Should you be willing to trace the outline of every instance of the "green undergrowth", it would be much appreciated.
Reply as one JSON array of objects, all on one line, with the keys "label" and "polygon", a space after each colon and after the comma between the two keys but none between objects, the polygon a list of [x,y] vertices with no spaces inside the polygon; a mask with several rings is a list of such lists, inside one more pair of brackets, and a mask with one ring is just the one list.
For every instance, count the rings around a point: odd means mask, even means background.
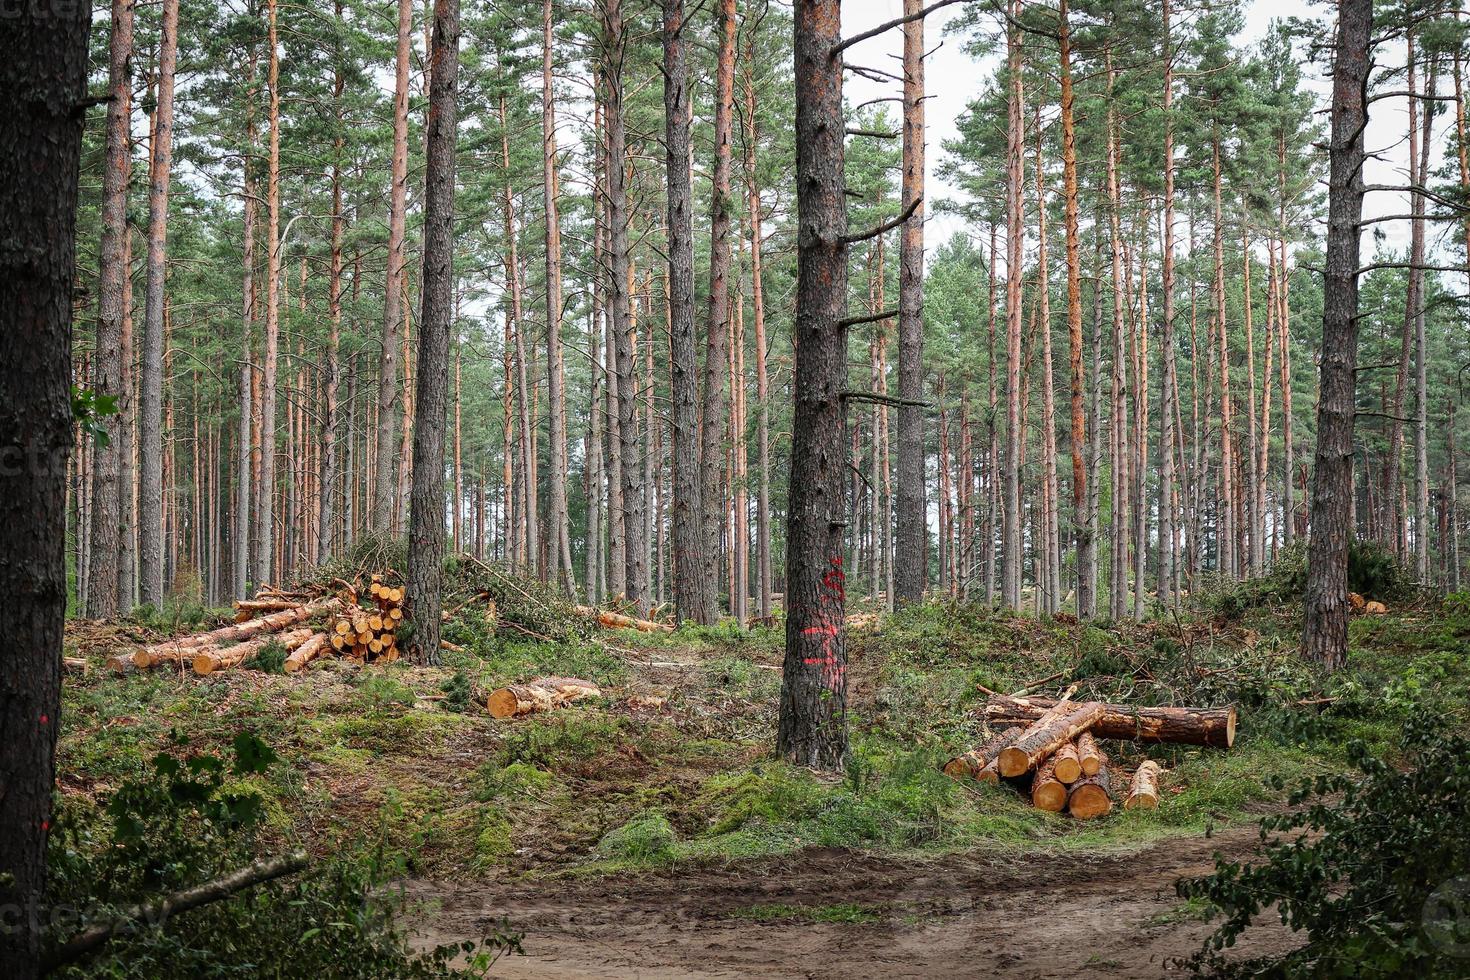
[{"label": "green undergrowth", "polygon": [[[1256,607],[1238,617],[1088,624],[996,614],[976,604],[933,600],[855,629],[849,640],[851,759],[841,776],[819,776],[772,759],[783,638],[779,628],[686,627],[668,634],[608,633],[549,641],[489,625],[479,606],[466,607],[444,630],[459,647],[432,670],[401,663],[363,668],[332,659],[292,677],[255,670],[222,672],[207,679],[156,672],[115,679],[101,671],[65,685],[59,786],[79,806],[145,770],[148,760],[179,731],[202,751],[222,751],[244,730],[270,745],[285,762],[252,781],[268,834],[285,841],[310,828],[312,845],[325,849],[373,839],[415,874],[457,878],[491,873],[576,874],[765,857],[815,846],[898,852],[986,849],[1005,854],[1134,848],[1168,835],[1193,834],[1282,805],[1279,784],[1343,769],[1350,742],[1393,760],[1405,720],[1431,710],[1463,725],[1470,716],[1470,604],[1469,600],[1353,620],[1349,666],[1331,677],[1302,662],[1295,649],[1299,620],[1276,609]],[[1054,694],[1075,682],[1076,696],[1138,704],[1236,704],[1241,712],[1237,743],[1230,752],[1184,746],[1109,745],[1119,767],[1130,770],[1145,753],[1166,768],[1159,810],[1122,812],[1087,823],[1035,810],[1014,788],[954,782],[939,771],[945,760],[983,741],[985,689]],[[527,719],[495,723],[483,710],[484,693],[498,685],[544,674],[577,675],[602,685],[605,696]],[[631,696],[655,696],[659,707],[639,708]]]}]

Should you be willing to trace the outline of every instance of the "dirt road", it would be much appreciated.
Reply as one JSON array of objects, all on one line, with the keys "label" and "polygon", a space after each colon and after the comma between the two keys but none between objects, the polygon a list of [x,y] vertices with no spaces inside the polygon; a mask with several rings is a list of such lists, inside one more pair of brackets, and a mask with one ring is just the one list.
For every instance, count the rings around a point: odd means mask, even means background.
[{"label": "dirt road", "polygon": [[[408,883],[409,899],[428,903],[414,919],[426,944],[477,937],[502,915],[525,934],[525,955],[497,964],[494,975],[513,978],[936,977],[1157,977],[1172,973],[1168,961],[1197,950],[1210,925],[1177,916],[1182,904],[1172,890],[1176,878],[1210,871],[1215,850],[1242,858],[1255,850],[1256,829],[1243,825],[1206,837],[1169,840],[1135,853],[1098,857],[1056,856],[1019,860],[968,855],[915,862],[820,848],[773,860],[590,880],[466,884]],[[1257,929],[1240,947],[1243,956],[1288,948],[1297,940],[1276,925]],[[812,921],[837,913],[859,921]]]}]

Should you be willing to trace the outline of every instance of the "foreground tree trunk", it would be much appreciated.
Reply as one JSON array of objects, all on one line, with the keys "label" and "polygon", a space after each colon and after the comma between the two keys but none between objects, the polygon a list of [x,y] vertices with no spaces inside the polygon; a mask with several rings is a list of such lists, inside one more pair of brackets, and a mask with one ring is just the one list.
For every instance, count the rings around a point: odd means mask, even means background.
[{"label": "foreground tree trunk", "polygon": [[698,358],[695,338],[692,197],[689,78],[684,0],[665,0],[663,25],[666,146],[670,352],[670,391],[673,451],[672,545],[673,551],[673,593],[677,619],[706,624],[714,622],[714,583],[706,568],[703,495],[698,432]]},{"label": "foreground tree trunk", "polygon": [[73,431],[69,393],[77,192],[87,75],[91,5],[17,6],[0,19],[0,49],[7,53],[0,68],[0,172],[7,176],[0,184],[0,354],[9,368],[0,374],[0,420],[6,434],[5,465],[0,467],[0,586],[11,599],[7,641],[0,663],[0,788],[0,907],[17,911],[0,931],[0,961],[14,980],[32,980],[39,975],[42,933],[26,925],[44,897],[46,841],[51,819],[63,628],[67,595],[65,561],[65,483]]},{"label": "foreground tree trunk", "polygon": [[[115,397],[120,407],[123,401],[123,360],[132,354],[122,348],[125,292],[124,281],[129,273],[126,263],[126,211],[131,164],[130,131],[131,95],[130,68],[133,40],[133,0],[112,0],[108,72],[108,102],[101,210],[102,236],[99,260],[99,306],[96,342],[95,386],[98,393]],[[127,420],[119,413],[99,420],[107,433],[107,445],[96,448],[91,509],[91,537],[86,614],[97,619],[119,614],[119,579],[118,556],[121,534],[123,489],[120,484],[120,430]]]},{"label": "foreground tree trunk", "polygon": [[1164,40],[1163,99],[1162,105],[1164,129],[1163,158],[1163,228],[1161,293],[1162,311],[1160,342],[1162,364],[1159,495],[1159,599],[1165,607],[1172,608],[1175,602],[1176,558],[1175,458],[1176,370],[1173,324],[1174,312],[1174,202],[1175,180],[1173,152],[1173,62],[1174,50],[1170,33],[1170,0],[1162,0],[1162,27]]},{"label": "foreground tree trunk", "polygon": [[438,664],[440,653],[441,578],[444,552],[445,427],[451,323],[454,310],[453,233],[460,18],[458,0],[435,0],[428,117],[422,286],[414,435],[406,600],[415,626],[416,661]]},{"label": "foreground tree trunk", "polygon": [[1334,64],[1329,161],[1329,212],[1324,290],[1323,336],[1315,461],[1311,492],[1311,514],[1303,641],[1303,655],[1336,669],[1345,664],[1347,648],[1347,554],[1351,531],[1350,520],[1358,327],[1359,228],[1364,194],[1361,170],[1364,160],[1364,132],[1367,122],[1366,91],[1370,67],[1369,50],[1373,13],[1371,0],[1340,0]]},{"label": "foreground tree trunk", "polygon": [[[898,379],[900,403],[897,409],[898,447],[897,474],[897,505],[894,568],[895,601],[910,602],[921,599],[927,584],[927,532],[922,409],[918,403],[923,397],[923,207],[925,152],[924,64],[925,20],[921,17],[904,24],[903,69],[903,132],[902,209],[916,209],[900,231],[899,314],[898,341],[899,352]],[[911,17],[922,10],[923,0],[904,0],[904,14]]]},{"label": "foreground tree trunk", "polygon": [[840,37],[840,0],[797,0],[794,12],[798,226],[798,273],[795,323],[796,355],[793,379],[795,402],[787,527],[786,637],[776,752],[795,764],[826,770],[840,769],[847,754],[844,537],[846,517],[846,432],[842,394],[846,382],[848,254],[844,167],[843,62],[836,48]]},{"label": "foreground tree trunk", "polygon": [[280,224],[280,133],[279,52],[277,29],[278,2],[271,0],[268,7],[268,69],[270,142],[269,146],[266,202],[267,210],[266,312],[259,427],[260,461],[256,531],[258,542],[255,555],[255,580],[258,585],[272,579],[275,536],[274,509],[275,473],[275,412],[277,389],[282,251]]},{"label": "foreground tree trunk", "polygon": [[159,45],[158,83],[152,128],[145,312],[140,381],[141,421],[140,436],[139,573],[141,602],[161,606],[164,597],[163,470],[164,303],[167,222],[172,155],[174,80],[177,54],[178,0],[164,0]]}]

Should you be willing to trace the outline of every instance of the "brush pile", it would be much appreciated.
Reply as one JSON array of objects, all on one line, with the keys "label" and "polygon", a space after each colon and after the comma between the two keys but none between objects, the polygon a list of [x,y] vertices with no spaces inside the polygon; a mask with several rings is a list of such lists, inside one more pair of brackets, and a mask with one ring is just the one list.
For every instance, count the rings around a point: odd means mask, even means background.
[{"label": "brush pile", "polygon": [[1144,760],[1131,775],[1116,769],[1098,743],[1099,738],[1158,744],[1171,743],[1229,748],[1234,739],[1236,719],[1235,708],[1140,707],[1070,700],[1075,686],[1057,700],[1018,696],[992,695],[985,709],[988,726],[997,733],[986,743],[949,761],[943,770],[953,778],[995,783],[1004,780],[1027,794],[1038,809],[1069,813],[1078,819],[1093,819],[1111,812],[1115,795],[1121,793],[1125,809],[1157,807],[1162,770],[1155,762]]}]

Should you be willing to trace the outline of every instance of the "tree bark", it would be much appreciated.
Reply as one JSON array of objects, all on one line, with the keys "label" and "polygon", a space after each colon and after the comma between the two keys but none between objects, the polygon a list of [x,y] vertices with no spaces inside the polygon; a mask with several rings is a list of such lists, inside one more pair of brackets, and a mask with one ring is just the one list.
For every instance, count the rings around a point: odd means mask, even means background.
[{"label": "tree bark", "polygon": [[795,408],[787,526],[786,635],[776,752],[792,763],[833,772],[843,766],[848,749],[846,656],[844,630],[845,576],[842,558],[846,517],[846,428],[842,396],[846,384],[848,255],[844,165],[843,61],[836,49],[840,41],[841,0],[797,0],[794,11],[798,266],[795,322],[796,354],[793,381]]},{"label": "tree bark", "polygon": [[399,0],[395,65],[395,85],[387,266],[385,282],[384,315],[379,363],[376,433],[377,465],[373,490],[371,526],[383,533],[396,522],[398,496],[395,487],[395,467],[389,463],[393,458],[395,407],[398,400],[397,361],[401,342],[400,333],[404,319],[402,304],[406,262],[404,245],[407,195],[409,65],[411,51],[413,0]]},{"label": "tree bark", "polygon": [[1096,615],[1096,528],[1090,517],[1087,459],[1092,454],[1084,406],[1086,379],[1083,357],[1082,307],[1078,223],[1078,197],[1074,108],[1075,100],[1071,67],[1071,42],[1067,0],[1061,0],[1058,15],[1065,230],[1066,239],[1067,307],[1071,377],[1070,399],[1071,421],[1072,499],[1077,571],[1076,611],[1079,618],[1088,619]]},{"label": "tree bark", "polygon": [[567,595],[575,597],[577,589],[572,564],[566,483],[567,477],[567,420],[561,337],[563,314],[562,255],[559,207],[559,175],[555,109],[553,0],[543,0],[542,112],[543,132],[543,198],[544,202],[547,327],[547,383],[551,466],[549,576],[560,583]]},{"label": "tree bark", "polygon": [[1015,19],[1019,11],[1019,0],[1009,0],[1010,22],[1007,32],[1009,99],[1008,119],[1006,308],[1007,320],[1006,444],[1004,471],[1002,558],[1002,603],[1008,610],[1019,611],[1022,580],[1022,557],[1020,460],[1022,452],[1021,399],[1022,268],[1024,249],[1023,197],[1024,163],[1023,100],[1021,42]]},{"label": "tree bark", "polygon": [[1373,13],[1371,0],[1341,0],[1335,47],[1329,155],[1329,208],[1316,451],[1311,494],[1311,515],[1303,640],[1303,655],[1335,669],[1345,665],[1347,649],[1347,551],[1352,529],[1350,523],[1358,327],[1358,274],[1363,196],[1364,131],[1367,121],[1366,92],[1370,67],[1369,52]]},{"label": "tree bark", "polygon": [[282,248],[280,225],[280,136],[279,47],[277,33],[278,1],[269,0],[267,42],[270,49],[268,61],[269,113],[270,134],[267,182],[267,265],[265,335],[261,374],[261,403],[259,425],[260,461],[256,531],[258,543],[255,553],[254,579],[257,585],[271,580],[274,574],[273,560],[275,541],[274,503],[276,458],[276,429],[277,371],[279,343]]},{"label": "tree bark", "polygon": [[15,980],[33,980],[38,976],[43,932],[26,926],[43,903],[46,886],[46,850],[55,786],[54,754],[59,727],[61,650],[67,597],[65,484],[73,430],[70,400],[75,235],[91,5],[17,6],[0,19],[0,88],[4,101],[0,123],[0,269],[0,352],[8,369],[0,373],[0,421],[6,433],[5,464],[0,467],[0,587],[11,600],[6,652],[0,662],[0,824],[7,830],[0,841],[0,906],[17,912],[0,931],[0,961]]},{"label": "tree bark", "polygon": [[1176,394],[1177,386],[1174,331],[1174,199],[1175,193],[1173,87],[1173,66],[1174,48],[1170,31],[1171,1],[1162,0],[1162,27],[1164,50],[1162,111],[1164,128],[1163,156],[1164,180],[1160,348],[1162,371],[1160,425],[1159,539],[1160,553],[1158,587],[1159,598],[1164,607],[1173,608],[1176,600],[1177,552],[1176,509],[1174,505],[1176,474],[1175,441]]},{"label": "tree bark", "polygon": [[178,0],[163,0],[156,100],[152,125],[146,294],[140,386],[141,392],[139,554],[140,601],[161,607],[164,598],[163,481],[163,406],[165,330],[164,319],[167,224],[172,156],[175,72],[178,38]]},{"label": "tree bark", "polygon": [[666,146],[670,352],[670,389],[673,453],[672,538],[675,611],[679,620],[707,624],[714,622],[714,581],[707,571],[702,472],[700,466],[698,371],[694,307],[692,181],[688,162],[692,148],[690,130],[690,93],[684,0],[665,0],[663,25]]},{"label": "tree bark", "polygon": [[[917,404],[923,397],[923,290],[925,159],[925,18],[916,17],[903,25],[903,99],[902,214],[914,209],[900,231],[899,277],[898,376],[900,404],[897,409],[898,447],[897,476],[897,505],[894,568],[895,602],[911,602],[921,600],[927,584],[923,409]],[[904,0],[904,16],[916,16],[923,9],[923,0]]]},{"label": "tree bark", "polygon": [[448,359],[453,312],[454,197],[460,21],[459,0],[434,0],[430,93],[428,116],[422,287],[414,436],[407,579],[407,609],[415,624],[414,642],[417,661],[436,664],[440,657],[441,580],[444,550],[444,434],[448,378]]},{"label": "tree bark", "polygon": [[757,160],[757,148],[760,135],[756,113],[755,72],[755,40],[753,31],[747,51],[746,104],[747,124],[745,161],[747,174],[750,239],[752,303],[759,417],[758,432],[757,563],[759,596],[757,605],[762,621],[771,617],[772,570],[770,485],[770,422],[769,385],[763,275],[763,216]]},{"label": "tree bark", "polygon": [[729,276],[731,261],[730,233],[732,209],[731,182],[734,95],[733,90],[735,50],[737,31],[735,0],[718,0],[719,35],[713,127],[715,148],[711,192],[710,291],[705,353],[701,450],[703,479],[702,502],[704,510],[706,575],[714,582],[718,582],[721,529],[726,511],[725,460],[725,432],[728,420],[728,407],[725,390],[728,383],[728,336],[730,327]]},{"label": "tree bark", "polygon": [[[99,297],[94,384],[96,392],[122,401],[123,360],[132,354],[122,349],[124,280],[129,275],[125,256],[126,212],[131,166],[130,128],[131,108],[130,62],[132,57],[134,0],[112,0],[108,71],[108,94],[101,212],[102,234],[99,261]],[[106,445],[96,446],[92,471],[91,528],[86,615],[95,618],[113,617],[119,613],[119,580],[118,555],[121,533],[123,489],[120,484],[120,429],[126,422],[120,412],[97,420],[106,432]]]},{"label": "tree bark", "polygon": [[[338,397],[340,378],[339,354],[342,314],[343,241],[345,222],[342,206],[342,182],[341,167],[344,142],[344,122],[342,112],[342,98],[345,88],[342,60],[343,54],[338,51],[333,80],[334,125],[332,176],[332,209],[330,250],[329,297],[329,337],[323,373],[323,409],[320,439],[321,457],[317,541],[318,560],[323,560],[332,554],[337,515],[336,498],[338,493],[339,469],[337,453]],[[343,12],[343,0],[335,0],[335,16],[340,26]]]}]

